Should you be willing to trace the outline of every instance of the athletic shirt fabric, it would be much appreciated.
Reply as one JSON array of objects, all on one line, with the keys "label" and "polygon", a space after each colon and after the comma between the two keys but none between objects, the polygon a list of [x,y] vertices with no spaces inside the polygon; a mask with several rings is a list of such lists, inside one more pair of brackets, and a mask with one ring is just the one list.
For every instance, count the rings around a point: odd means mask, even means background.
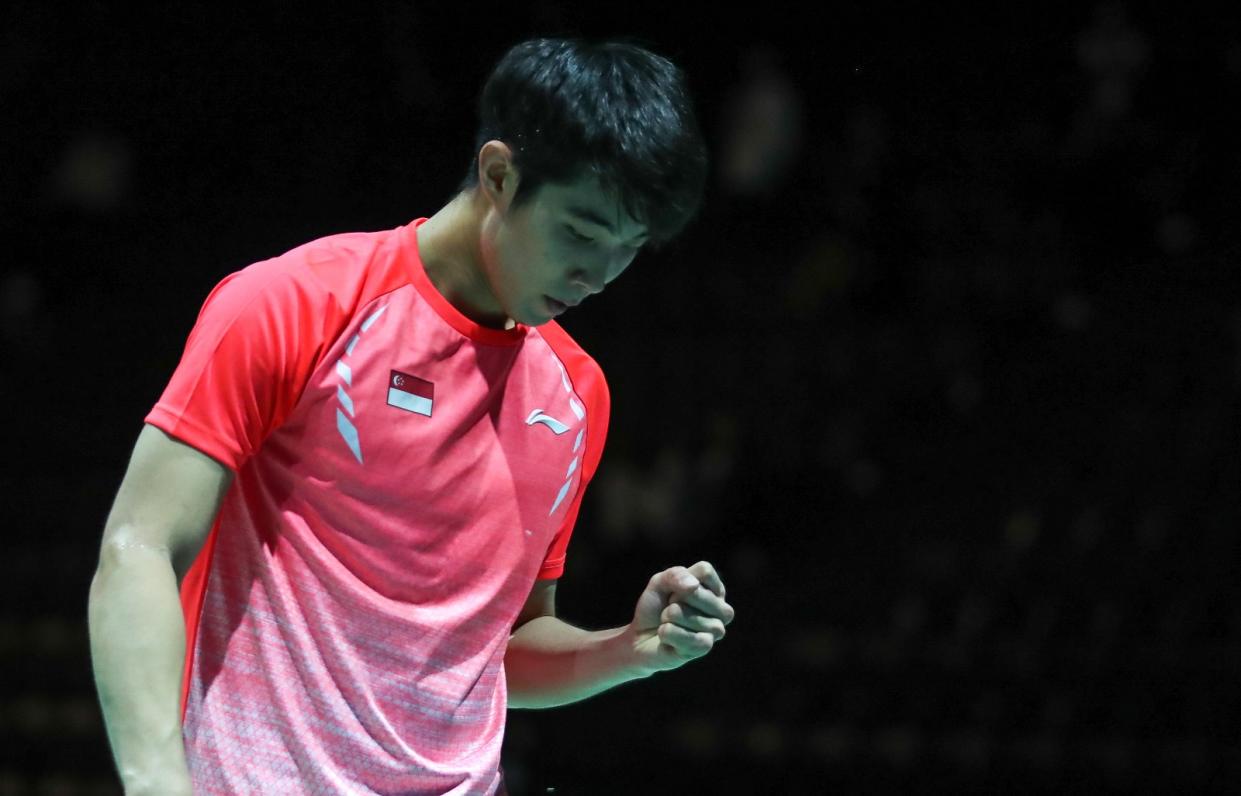
[{"label": "athletic shirt fabric", "polygon": [[536,580],[559,578],[585,486],[600,463],[610,401],[602,371],[557,324],[499,330],[479,326],[457,311],[430,283],[417,252],[417,221],[392,230],[327,236],[228,276],[208,295],[181,361],[147,421],[236,471],[207,542],[181,585],[187,631],[183,734],[196,793],[485,794],[496,792],[507,701],[503,662],[510,629]]}]

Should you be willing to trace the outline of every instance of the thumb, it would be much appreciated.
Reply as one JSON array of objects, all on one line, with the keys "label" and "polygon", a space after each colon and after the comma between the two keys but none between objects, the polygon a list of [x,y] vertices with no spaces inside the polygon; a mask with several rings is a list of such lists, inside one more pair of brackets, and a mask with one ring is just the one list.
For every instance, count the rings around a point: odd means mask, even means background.
[{"label": "thumb", "polygon": [[656,593],[665,604],[674,597],[691,594],[700,586],[700,581],[684,566],[675,566],[667,569],[653,576],[647,585],[647,590]]},{"label": "thumb", "polygon": [[659,616],[673,599],[690,595],[699,587],[699,581],[686,567],[678,566],[667,569],[652,576],[639,600],[635,615],[640,620],[652,621],[657,625]]}]

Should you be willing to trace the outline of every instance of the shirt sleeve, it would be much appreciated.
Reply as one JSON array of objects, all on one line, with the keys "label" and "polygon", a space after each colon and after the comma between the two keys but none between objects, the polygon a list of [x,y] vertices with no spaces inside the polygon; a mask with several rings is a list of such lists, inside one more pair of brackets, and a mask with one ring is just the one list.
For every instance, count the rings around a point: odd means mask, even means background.
[{"label": "shirt sleeve", "polygon": [[586,411],[587,427],[581,477],[563,524],[553,537],[537,577],[541,580],[555,579],[563,575],[569,543],[587,486],[597,470],[602,456],[607,435],[610,411],[610,393],[601,368],[573,342],[563,330],[552,322],[539,329],[564,364],[575,392],[583,401]]},{"label": "shirt sleeve", "polygon": [[295,265],[278,258],[257,263],[226,277],[209,294],[190,334],[180,361],[162,395],[145,420],[236,471],[259,448],[267,436],[287,418],[308,380],[324,347],[322,335],[326,320],[339,313],[329,292],[304,269],[295,269]]}]

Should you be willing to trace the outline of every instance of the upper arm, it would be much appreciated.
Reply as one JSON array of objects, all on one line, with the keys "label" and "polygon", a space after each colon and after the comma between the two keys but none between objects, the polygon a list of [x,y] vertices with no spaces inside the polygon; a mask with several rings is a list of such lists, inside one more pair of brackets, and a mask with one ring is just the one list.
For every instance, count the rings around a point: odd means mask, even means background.
[{"label": "upper arm", "polygon": [[106,523],[103,539],[103,553],[137,547],[168,554],[179,579],[184,574],[201,548],[214,522],[220,503],[232,480],[233,471],[219,462],[148,424],[141,431]]},{"label": "upper arm", "polygon": [[547,579],[545,580],[536,580],[514,625],[514,630],[529,621],[540,616],[555,616],[555,596],[557,579]]},{"label": "upper arm", "polygon": [[252,265],[226,276],[209,294],[187,339],[181,358],[147,421],[236,471],[260,449],[267,436],[286,420],[318,363],[318,357],[337,336],[346,320],[334,298],[296,258],[277,258]]}]

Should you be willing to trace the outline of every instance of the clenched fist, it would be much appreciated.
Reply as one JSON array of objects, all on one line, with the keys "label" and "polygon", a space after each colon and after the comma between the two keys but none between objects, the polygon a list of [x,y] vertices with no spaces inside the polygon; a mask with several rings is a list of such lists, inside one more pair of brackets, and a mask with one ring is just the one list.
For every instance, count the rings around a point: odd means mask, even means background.
[{"label": "clenched fist", "polygon": [[643,666],[652,672],[673,669],[708,653],[725,635],[725,628],[734,619],[734,610],[725,600],[725,588],[722,580],[710,562],[702,561],[690,567],[672,567],[653,576],[638,600],[630,630],[635,650]]}]

